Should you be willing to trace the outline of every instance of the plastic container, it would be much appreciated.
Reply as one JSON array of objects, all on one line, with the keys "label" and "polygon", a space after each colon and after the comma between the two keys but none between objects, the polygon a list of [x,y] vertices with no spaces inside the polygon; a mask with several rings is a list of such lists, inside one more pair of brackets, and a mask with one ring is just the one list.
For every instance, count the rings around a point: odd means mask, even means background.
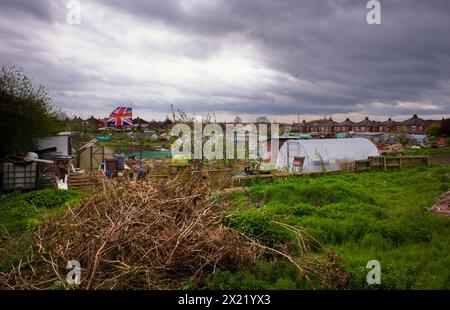
[{"label": "plastic container", "polygon": [[117,154],[116,157],[116,164],[117,162],[116,166],[117,170],[124,170],[125,164],[125,155],[123,154]]}]

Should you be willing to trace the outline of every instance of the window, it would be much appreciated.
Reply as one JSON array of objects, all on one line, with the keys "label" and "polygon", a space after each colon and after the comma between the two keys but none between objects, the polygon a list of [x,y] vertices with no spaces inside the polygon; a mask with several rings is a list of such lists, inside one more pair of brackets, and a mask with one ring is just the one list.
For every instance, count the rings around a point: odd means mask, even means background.
[{"label": "window", "polygon": [[411,130],[414,131],[416,131],[416,126],[411,126]]}]

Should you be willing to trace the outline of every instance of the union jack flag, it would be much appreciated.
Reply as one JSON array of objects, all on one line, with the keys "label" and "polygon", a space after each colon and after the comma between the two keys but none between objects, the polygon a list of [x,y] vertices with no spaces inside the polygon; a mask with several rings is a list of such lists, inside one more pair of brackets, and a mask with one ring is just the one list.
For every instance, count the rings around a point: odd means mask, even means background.
[{"label": "union jack flag", "polygon": [[110,114],[110,118],[108,120],[108,124],[109,124],[116,127],[119,126],[125,127],[127,126],[131,126],[133,125],[132,116],[132,108],[128,107],[118,107]]}]

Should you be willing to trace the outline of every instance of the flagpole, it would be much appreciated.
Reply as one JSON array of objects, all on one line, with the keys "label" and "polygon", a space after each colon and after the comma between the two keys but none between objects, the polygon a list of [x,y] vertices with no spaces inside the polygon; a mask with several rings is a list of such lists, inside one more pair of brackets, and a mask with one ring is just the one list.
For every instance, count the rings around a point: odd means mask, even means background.
[{"label": "flagpole", "polygon": [[134,131],[133,116],[133,106],[132,108],[133,104],[131,100],[131,117],[132,125],[131,123],[132,128],[131,135],[131,151],[130,149],[131,155],[129,156],[133,157],[134,153],[133,152],[133,142],[134,134],[133,136]]}]

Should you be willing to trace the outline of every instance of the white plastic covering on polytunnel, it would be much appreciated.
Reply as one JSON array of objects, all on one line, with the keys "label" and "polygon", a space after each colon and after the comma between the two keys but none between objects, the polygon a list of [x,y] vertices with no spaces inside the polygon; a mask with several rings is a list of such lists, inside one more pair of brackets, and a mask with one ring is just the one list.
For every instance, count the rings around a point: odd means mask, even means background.
[{"label": "white plastic covering on polytunnel", "polygon": [[278,169],[288,169],[293,172],[293,167],[294,157],[304,157],[303,167],[299,171],[310,172],[322,171],[324,167],[326,171],[339,170],[343,163],[366,159],[371,156],[379,156],[378,148],[368,139],[360,138],[345,138],[343,139],[321,139],[299,140],[287,140],[281,147],[278,155],[276,164]]}]

